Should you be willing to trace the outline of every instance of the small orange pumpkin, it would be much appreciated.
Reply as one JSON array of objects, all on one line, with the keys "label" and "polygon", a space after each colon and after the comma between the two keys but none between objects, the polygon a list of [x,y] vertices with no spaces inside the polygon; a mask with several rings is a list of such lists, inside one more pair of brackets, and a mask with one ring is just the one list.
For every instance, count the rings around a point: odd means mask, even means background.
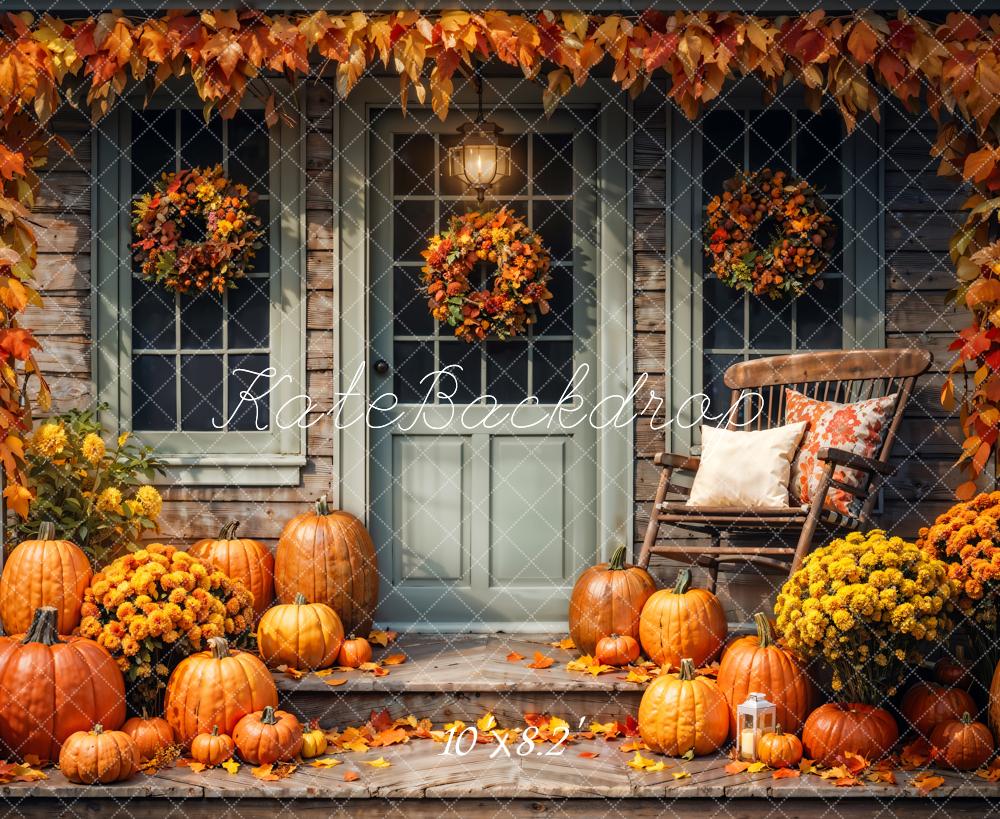
[{"label": "small orange pumpkin", "polygon": [[890,713],[883,709],[860,703],[826,703],[810,713],[803,727],[802,742],[805,754],[810,758],[827,765],[833,765],[848,751],[873,762],[887,756],[899,738],[898,726]]},{"label": "small orange pumpkin", "polygon": [[297,718],[288,712],[278,711],[268,705],[263,711],[247,715],[238,722],[233,732],[233,740],[242,758],[248,762],[257,765],[270,764],[281,761],[290,761],[298,755],[303,745],[303,729]]},{"label": "small orange pumpkin", "polygon": [[128,719],[120,729],[132,738],[136,745],[143,760],[149,760],[155,757],[160,750],[175,744],[175,739],[173,730],[167,721],[161,717],[149,717],[144,710],[142,716],[136,716]]},{"label": "small orange pumpkin", "polygon": [[763,734],[758,741],[756,752],[758,760],[771,768],[790,768],[796,766],[801,761],[803,753],[802,743],[794,734],[784,733],[780,724],[777,724],[774,732]]},{"label": "small orange pumpkin", "polygon": [[59,767],[64,776],[71,782],[90,785],[99,783],[104,784],[126,780],[137,774],[141,762],[138,747],[128,734],[118,730],[104,731],[101,724],[94,724],[92,731],[78,731],[66,739],[59,754]]},{"label": "small orange pumpkin", "polygon": [[724,609],[718,598],[707,589],[690,589],[691,573],[688,568],[679,573],[674,589],[664,589],[656,592],[648,599],[641,613],[639,629],[640,642],[647,656],[660,666],[678,668],[682,658],[690,658],[695,666],[701,666],[716,656],[725,641],[728,627]]},{"label": "small orange pumpkin", "polygon": [[232,757],[235,751],[235,745],[233,739],[228,735],[219,733],[217,725],[214,725],[211,732],[204,732],[197,735],[192,741],[190,751],[191,756],[195,761],[208,766],[214,766],[219,765]]},{"label": "small orange pumpkin", "polygon": [[595,658],[602,665],[622,666],[627,665],[633,662],[639,657],[640,648],[636,639],[628,635],[611,634],[599,640],[596,647]]},{"label": "small orange pumpkin", "polygon": [[257,631],[258,649],[264,662],[272,669],[282,664],[292,669],[311,670],[327,668],[335,664],[344,638],[343,626],[337,614],[328,606],[322,603],[308,603],[304,595],[298,593],[292,604],[278,604],[269,609],[261,618]]},{"label": "small orange pumpkin", "polygon": [[274,599],[274,558],[269,549],[261,542],[248,538],[238,538],[239,521],[232,521],[222,528],[218,538],[201,539],[190,547],[189,554],[215,567],[231,578],[241,580],[253,596],[254,615],[258,620]]},{"label": "small orange pumpkin", "polygon": [[372,660],[372,649],[368,640],[362,637],[355,637],[351,636],[342,643],[337,660],[339,666],[350,668],[358,668],[363,664]]},{"label": "small orange pumpkin", "polygon": [[965,712],[960,719],[944,721],[935,726],[931,733],[930,743],[937,753],[937,759],[953,769],[964,771],[971,771],[980,768],[992,757],[995,747],[993,735],[987,725],[971,719],[969,713]]},{"label": "small orange pumpkin", "polygon": [[697,675],[692,661],[686,657],[680,662],[681,670],[676,674],[661,674],[649,685],[640,702],[638,717],[638,728],[643,741],[652,751],[679,757],[692,751],[696,756],[717,752],[727,740],[729,733],[729,718],[726,700],[714,681],[705,676]]},{"label": "small orange pumpkin", "polygon": [[920,681],[916,683],[904,694],[900,706],[900,711],[920,737],[928,738],[936,725],[947,720],[959,720],[964,712],[976,713],[977,709],[975,702],[969,693],[960,688],[949,688],[933,683]]}]

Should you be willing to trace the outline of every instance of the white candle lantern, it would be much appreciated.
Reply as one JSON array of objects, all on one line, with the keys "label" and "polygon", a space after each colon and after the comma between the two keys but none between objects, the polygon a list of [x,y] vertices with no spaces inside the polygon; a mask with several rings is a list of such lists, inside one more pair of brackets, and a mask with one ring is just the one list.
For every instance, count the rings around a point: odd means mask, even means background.
[{"label": "white candle lantern", "polygon": [[740,760],[753,762],[757,760],[757,746],[762,734],[774,732],[776,721],[776,707],[772,702],[767,701],[764,694],[754,692],[749,694],[748,699],[737,707],[738,727],[737,739],[738,745],[738,756]]}]

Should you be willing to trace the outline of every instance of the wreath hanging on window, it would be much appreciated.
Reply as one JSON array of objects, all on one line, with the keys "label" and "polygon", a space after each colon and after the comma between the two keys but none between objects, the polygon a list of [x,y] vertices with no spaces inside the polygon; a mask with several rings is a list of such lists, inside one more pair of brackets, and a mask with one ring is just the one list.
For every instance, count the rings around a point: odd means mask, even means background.
[{"label": "wreath hanging on window", "polygon": [[[835,244],[837,227],[819,193],[804,180],[788,179],[785,172],[764,169],[756,172],[744,172],[725,182],[723,193],[714,197],[706,207],[705,251],[711,262],[711,270],[730,287],[775,299],[788,296],[799,297],[814,281],[820,286],[819,276],[826,267]],[[763,243],[756,237],[768,228],[772,228],[770,239]]]},{"label": "wreath hanging on window", "polygon": [[139,196],[133,206],[132,226],[135,237],[132,247],[143,279],[160,283],[168,290],[183,293],[190,291],[212,291],[220,294],[253,269],[254,254],[262,247],[263,226],[260,219],[251,209],[257,198],[245,185],[232,182],[225,176],[221,164],[210,168],[194,168],[163,175],[151,191]]},{"label": "wreath hanging on window", "polygon": [[[453,327],[455,336],[470,343],[490,337],[509,339],[525,332],[527,327],[549,311],[551,258],[540,237],[527,226],[525,222],[504,207],[497,210],[474,212],[452,217],[447,230],[431,238],[427,248],[421,252],[427,263],[422,269],[424,288],[429,299],[428,306],[434,318]],[[474,284],[473,278],[478,266],[486,262],[496,266],[480,287]]]}]

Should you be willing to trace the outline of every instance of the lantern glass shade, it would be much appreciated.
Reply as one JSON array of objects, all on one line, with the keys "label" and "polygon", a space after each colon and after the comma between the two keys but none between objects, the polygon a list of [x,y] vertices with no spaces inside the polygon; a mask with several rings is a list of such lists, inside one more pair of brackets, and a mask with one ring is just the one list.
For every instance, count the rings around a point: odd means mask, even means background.
[{"label": "lantern glass shade", "polygon": [[448,149],[448,173],[479,192],[481,200],[484,191],[511,174],[511,152],[509,147],[501,145],[499,141],[500,126],[488,121],[478,121],[471,123],[466,123],[459,127],[461,137],[458,144]]}]

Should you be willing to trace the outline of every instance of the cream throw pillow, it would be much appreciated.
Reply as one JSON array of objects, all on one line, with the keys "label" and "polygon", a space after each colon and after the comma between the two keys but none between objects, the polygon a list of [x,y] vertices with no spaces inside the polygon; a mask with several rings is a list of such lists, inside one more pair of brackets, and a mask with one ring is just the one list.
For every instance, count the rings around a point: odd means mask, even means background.
[{"label": "cream throw pillow", "polygon": [[687,505],[697,507],[735,507],[757,509],[788,507],[791,462],[808,424],[804,421],[761,431],[741,431],[702,426],[702,454]]}]

